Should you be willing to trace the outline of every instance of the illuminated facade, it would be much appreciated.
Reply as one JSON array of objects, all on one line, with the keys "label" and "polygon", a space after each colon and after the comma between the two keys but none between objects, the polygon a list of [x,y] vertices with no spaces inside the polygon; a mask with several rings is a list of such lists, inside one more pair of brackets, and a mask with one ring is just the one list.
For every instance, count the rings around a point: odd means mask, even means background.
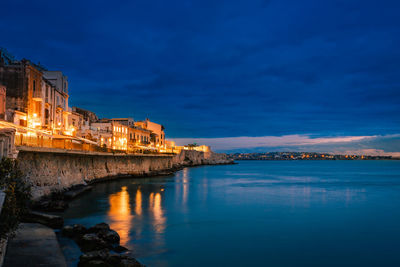
[{"label": "illuminated facade", "polygon": [[94,139],[100,147],[105,147],[117,150],[128,150],[128,127],[119,123],[117,123],[107,119],[103,119],[98,122],[91,124],[91,129]]},{"label": "illuminated facade", "polygon": [[147,148],[150,144],[150,137],[151,131],[135,126],[131,127],[128,127],[128,150],[134,151],[137,148]]},{"label": "illuminated facade", "polygon": [[165,149],[165,136],[164,127],[163,125],[152,122],[148,119],[145,119],[147,120],[135,122],[135,126],[148,130],[150,130],[152,133],[150,140],[153,146],[159,149]]},{"label": "illuminated facade", "polygon": [[0,84],[0,119],[6,119],[6,87]]},{"label": "illuminated facade", "polygon": [[43,71],[44,78],[52,85],[51,93],[47,94],[49,98],[48,97],[48,102],[52,104],[53,124],[53,131],[58,134],[73,135],[75,130],[71,127],[69,123],[70,121],[69,117],[72,113],[72,110],[69,108],[68,103],[69,96],[68,93],[68,78],[62,72],[58,71]]}]

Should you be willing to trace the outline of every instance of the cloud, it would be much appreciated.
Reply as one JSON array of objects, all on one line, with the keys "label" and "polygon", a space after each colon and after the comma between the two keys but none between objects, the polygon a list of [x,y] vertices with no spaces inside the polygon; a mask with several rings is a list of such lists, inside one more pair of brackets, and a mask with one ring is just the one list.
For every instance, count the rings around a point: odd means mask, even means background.
[{"label": "cloud", "polygon": [[237,137],[215,138],[180,138],[172,139],[179,145],[191,143],[206,144],[211,146],[218,150],[223,150],[245,148],[268,147],[278,147],[289,146],[287,147],[310,145],[328,144],[337,143],[345,143],[357,141],[369,138],[374,138],[374,136],[356,136],[334,137],[319,137],[313,138],[308,135],[286,135],[282,136],[273,136],[251,137]]},{"label": "cloud", "polygon": [[400,156],[400,134],[387,135],[383,136],[376,135],[368,136],[338,136],[332,137],[328,136],[322,137],[317,137],[310,135],[297,134],[295,135],[272,136],[252,137],[238,137],[216,138],[178,138],[172,139],[179,145],[183,145],[193,143],[210,145],[214,151],[229,152],[256,152],[279,151],[308,151],[329,153],[348,154],[386,155]]}]

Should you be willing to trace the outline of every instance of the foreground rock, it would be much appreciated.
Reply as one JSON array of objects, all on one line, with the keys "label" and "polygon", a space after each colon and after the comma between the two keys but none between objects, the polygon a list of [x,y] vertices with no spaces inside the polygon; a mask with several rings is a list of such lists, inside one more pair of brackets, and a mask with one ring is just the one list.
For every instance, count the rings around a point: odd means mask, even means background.
[{"label": "foreground rock", "polygon": [[135,259],[127,255],[113,254],[106,250],[100,250],[96,251],[88,252],[80,256],[80,260],[78,264],[79,267],[99,266],[132,267],[142,267],[144,266]]},{"label": "foreground rock", "polygon": [[144,266],[135,259],[126,254],[117,254],[127,251],[128,249],[119,245],[120,237],[118,233],[110,228],[108,224],[104,223],[99,223],[92,227],[87,228],[82,225],[78,224],[65,226],[62,230],[63,235],[72,239],[76,242],[84,254],[80,258],[78,266],[131,266],[129,267]]}]

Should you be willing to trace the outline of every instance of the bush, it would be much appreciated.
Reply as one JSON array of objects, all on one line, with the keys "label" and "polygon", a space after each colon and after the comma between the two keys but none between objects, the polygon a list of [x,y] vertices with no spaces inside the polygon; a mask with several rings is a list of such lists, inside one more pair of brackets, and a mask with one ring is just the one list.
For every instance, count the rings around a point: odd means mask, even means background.
[{"label": "bush", "polygon": [[12,159],[4,158],[0,160],[0,189],[6,193],[6,197],[4,203],[0,216],[0,238],[3,238],[13,233],[17,226],[20,219],[27,210],[28,203],[30,199],[30,185],[25,180],[21,172],[18,167],[17,161]]}]

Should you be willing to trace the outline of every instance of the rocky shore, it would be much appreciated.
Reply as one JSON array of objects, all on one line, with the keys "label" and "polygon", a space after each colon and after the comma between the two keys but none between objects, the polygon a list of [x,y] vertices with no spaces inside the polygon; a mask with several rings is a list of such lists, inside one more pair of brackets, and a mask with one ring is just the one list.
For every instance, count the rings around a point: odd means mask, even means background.
[{"label": "rocky shore", "polygon": [[62,235],[72,239],[77,243],[83,253],[80,257],[78,265],[79,267],[100,266],[137,267],[145,266],[138,262],[135,258],[131,257],[127,248],[119,245],[120,237],[118,233],[110,228],[108,224],[104,223],[100,223],[88,228],[87,228],[82,225],[76,224],[63,227],[62,231]]}]

